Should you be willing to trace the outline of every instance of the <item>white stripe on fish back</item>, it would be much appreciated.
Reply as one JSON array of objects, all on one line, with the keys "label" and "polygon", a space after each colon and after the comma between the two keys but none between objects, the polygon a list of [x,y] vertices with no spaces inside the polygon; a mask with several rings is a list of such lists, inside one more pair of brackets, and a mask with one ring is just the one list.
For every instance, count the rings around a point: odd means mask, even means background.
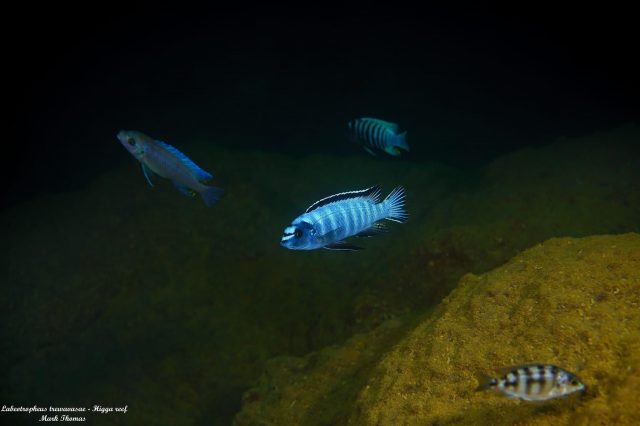
[{"label": "white stripe on fish back", "polygon": [[376,126],[374,122],[370,121],[366,123],[367,129],[367,139],[369,142],[373,147],[377,147],[378,146],[377,141],[375,136]]},{"label": "white stripe on fish back", "polygon": [[532,366],[528,368],[530,369],[529,370],[531,378],[533,381],[537,381],[540,380],[541,376],[543,373],[543,371],[536,366]]},{"label": "white stripe on fish back", "polygon": [[541,383],[539,381],[535,381],[530,384],[529,395],[536,396],[540,394],[541,387]]},{"label": "white stripe on fish back", "polygon": [[555,384],[555,375],[552,366],[546,366],[544,370],[544,389],[541,391],[545,394],[548,394],[552,389]]},{"label": "white stripe on fish back", "polygon": [[527,373],[525,369],[520,367],[517,371],[518,377],[517,388],[517,392],[522,395],[525,395],[526,391],[527,381]]}]

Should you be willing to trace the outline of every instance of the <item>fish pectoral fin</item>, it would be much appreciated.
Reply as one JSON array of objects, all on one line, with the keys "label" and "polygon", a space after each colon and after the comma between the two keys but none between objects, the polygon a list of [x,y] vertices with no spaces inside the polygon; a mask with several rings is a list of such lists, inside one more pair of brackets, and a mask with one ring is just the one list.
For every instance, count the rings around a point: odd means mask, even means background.
[{"label": "fish pectoral fin", "polygon": [[371,237],[384,234],[388,231],[386,224],[382,222],[377,222],[368,228],[355,235],[357,237]]},{"label": "fish pectoral fin", "polygon": [[172,182],[175,188],[181,193],[186,196],[190,197],[194,197],[196,194],[196,192],[189,188],[185,186],[179,184],[175,182]]},{"label": "fish pectoral fin", "polygon": [[155,175],[155,174],[152,170],[143,163],[141,163],[143,174],[146,180],[151,187],[155,187],[150,177]]},{"label": "fish pectoral fin", "polygon": [[332,244],[337,240],[340,238],[344,238],[345,237],[340,237],[340,235],[345,235],[341,232],[343,232],[343,227],[339,227],[323,234],[316,234],[316,237],[318,241],[324,242],[327,244]]},{"label": "fish pectoral fin", "polygon": [[377,155],[374,151],[369,148],[365,146],[363,146],[364,150],[366,151],[373,156],[377,156]]},{"label": "fish pectoral fin", "polygon": [[354,251],[363,250],[363,248],[347,243],[344,241],[340,241],[327,245],[323,247],[324,249],[342,251]]},{"label": "fish pectoral fin", "polygon": [[402,152],[401,151],[398,147],[392,146],[394,147],[389,147],[384,150],[388,153],[388,154],[393,156],[398,157],[400,156]]}]

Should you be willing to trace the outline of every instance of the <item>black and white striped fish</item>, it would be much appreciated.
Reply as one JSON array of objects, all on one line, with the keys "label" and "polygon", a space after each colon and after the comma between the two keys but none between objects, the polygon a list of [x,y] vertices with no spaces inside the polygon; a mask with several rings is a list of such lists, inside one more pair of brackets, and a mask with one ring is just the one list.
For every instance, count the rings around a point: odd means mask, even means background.
[{"label": "black and white striped fish", "polygon": [[529,364],[511,367],[500,370],[503,376],[497,379],[485,375],[481,375],[478,391],[489,389],[493,390],[511,399],[519,399],[527,401],[542,401],[562,397],[585,390],[585,386],[578,377],[554,365],[536,364]]},{"label": "black and white striped fish", "polygon": [[382,202],[378,201],[382,191],[378,185],[364,190],[339,193],[322,199],[308,208],[305,213],[296,218],[284,231],[281,241],[281,246],[295,250],[310,250],[321,248],[336,250],[358,250],[362,248],[347,243],[343,240],[352,236],[365,237],[374,236],[386,232],[386,225],[380,221],[384,219],[403,223],[408,217],[404,207],[405,197],[404,189],[398,185]]},{"label": "black and white striped fish", "polygon": [[406,141],[406,131],[402,133],[398,134],[398,125],[396,124],[373,118],[359,118],[349,122],[348,127],[350,136],[353,142],[360,143],[366,151],[373,155],[377,152],[385,152],[390,155],[395,156],[400,156],[402,150],[408,152],[409,147]]}]

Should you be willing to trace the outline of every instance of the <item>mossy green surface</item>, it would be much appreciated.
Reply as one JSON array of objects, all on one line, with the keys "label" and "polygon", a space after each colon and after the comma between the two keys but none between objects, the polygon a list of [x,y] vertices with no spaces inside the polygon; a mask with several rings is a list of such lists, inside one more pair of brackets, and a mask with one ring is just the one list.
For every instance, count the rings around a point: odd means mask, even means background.
[{"label": "mossy green surface", "polygon": [[[284,381],[282,373],[272,372],[263,378],[262,386],[252,391],[261,398],[245,402],[245,408],[237,418],[237,425],[328,424],[378,425],[554,425],[599,424],[634,425],[640,417],[640,244],[639,233],[616,236],[551,239],[520,254],[501,267],[480,276],[468,274],[434,312],[408,331],[400,327],[395,329],[405,334],[390,345],[381,345],[376,354],[369,354],[366,362],[358,364],[366,351],[360,348],[376,347],[381,331],[348,341],[343,348],[334,351],[334,359],[306,368]],[[579,375],[588,388],[585,395],[541,403],[514,401],[490,392],[475,392],[479,373],[495,374],[495,369],[531,362],[556,364]],[[324,402],[339,392],[351,396],[332,406]],[[363,366],[367,366],[366,377],[351,378]],[[350,365],[349,369],[336,368],[342,365]]]},{"label": "mossy green surface", "polygon": [[[412,331],[390,353],[386,354],[358,399],[351,419],[357,424],[520,424],[635,424],[640,416],[640,394],[638,390],[640,323],[640,234],[579,238],[552,239],[523,253],[499,268],[481,276],[468,274],[443,302],[439,313]],[[584,381],[589,392],[582,398],[556,401],[547,405],[510,401],[496,394],[473,392],[478,382],[474,376],[479,373],[492,373],[497,368],[532,362],[555,364],[575,373]]]}]

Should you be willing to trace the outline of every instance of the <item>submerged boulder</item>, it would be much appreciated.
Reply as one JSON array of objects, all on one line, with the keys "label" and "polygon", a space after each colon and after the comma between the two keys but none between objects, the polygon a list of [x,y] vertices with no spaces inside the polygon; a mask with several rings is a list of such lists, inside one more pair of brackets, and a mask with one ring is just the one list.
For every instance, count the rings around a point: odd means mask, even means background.
[{"label": "submerged boulder", "polygon": [[[340,347],[298,358],[281,359],[271,364],[271,370],[263,376],[259,386],[246,393],[242,412],[236,417],[236,424],[346,424],[370,425],[433,424],[536,424],[634,424],[640,416],[640,253],[640,235],[633,233],[617,236],[597,236],[582,238],[554,238],[523,252],[501,267],[480,276],[468,274],[434,312],[420,319],[384,325],[370,334],[356,336]],[[509,400],[492,392],[476,392],[478,373],[493,374],[497,368],[532,362],[555,364],[577,374],[587,386],[585,395],[539,403]]]}]

